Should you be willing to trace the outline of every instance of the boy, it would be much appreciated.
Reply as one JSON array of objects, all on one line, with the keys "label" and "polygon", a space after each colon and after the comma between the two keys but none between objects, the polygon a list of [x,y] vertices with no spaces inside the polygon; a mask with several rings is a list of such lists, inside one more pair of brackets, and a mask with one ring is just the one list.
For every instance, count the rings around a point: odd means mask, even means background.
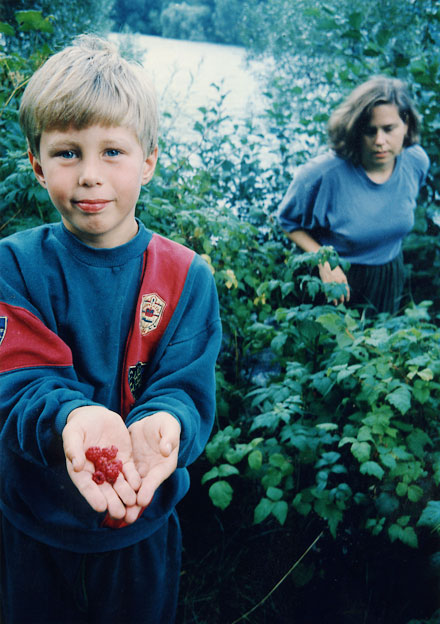
[{"label": "boy", "polygon": [[[186,248],[148,231],[134,216],[141,185],[151,181],[157,160],[157,111],[154,93],[141,68],[120,58],[111,45],[92,36],[84,36],[48,60],[32,77],[21,100],[20,121],[29,145],[29,158],[36,177],[61,215],[61,222],[21,232],[0,241],[0,436],[2,552],[1,585],[3,614],[6,623],[69,622],[171,624],[175,618],[180,560],[180,536],[175,506],[190,486],[186,467],[201,453],[212,428],[215,396],[214,368],[221,338],[217,296],[211,272],[201,258]],[[89,448],[106,449],[119,464],[113,477],[99,478]]]}]

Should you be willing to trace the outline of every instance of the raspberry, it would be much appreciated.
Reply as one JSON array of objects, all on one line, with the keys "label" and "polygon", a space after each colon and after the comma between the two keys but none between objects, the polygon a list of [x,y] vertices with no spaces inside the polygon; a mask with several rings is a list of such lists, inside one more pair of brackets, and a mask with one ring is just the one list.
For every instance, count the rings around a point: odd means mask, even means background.
[{"label": "raspberry", "polygon": [[104,457],[109,460],[116,458],[118,452],[118,448],[116,446],[112,445],[111,447],[107,447],[102,449],[101,454]]},{"label": "raspberry", "polygon": [[106,478],[103,472],[99,470],[96,470],[93,475],[92,477],[93,481],[99,485],[103,484],[106,480]]},{"label": "raspberry", "polygon": [[95,469],[99,471],[101,471],[105,473],[108,461],[105,457],[101,456],[94,461]]},{"label": "raspberry", "polygon": [[122,472],[123,464],[121,460],[113,460],[113,462],[112,463],[116,465],[118,468],[119,472]]},{"label": "raspberry", "polygon": [[122,470],[123,465],[121,460],[115,460],[119,449],[113,445],[110,447],[101,448],[97,446],[91,447],[85,451],[86,458],[94,463],[95,471],[92,477],[95,482],[99,485],[106,481],[111,484],[115,483],[119,474]]},{"label": "raspberry", "polygon": [[120,463],[122,464],[122,462],[113,461],[109,461],[107,465],[105,473],[105,477],[107,481],[111,484],[114,484],[120,472],[119,462]]},{"label": "raspberry", "polygon": [[87,449],[85,454],[87,459],[92,462],[95,463],[96,459],[98,459],[101,455],[101,448],[97,446],[92,446]]}]

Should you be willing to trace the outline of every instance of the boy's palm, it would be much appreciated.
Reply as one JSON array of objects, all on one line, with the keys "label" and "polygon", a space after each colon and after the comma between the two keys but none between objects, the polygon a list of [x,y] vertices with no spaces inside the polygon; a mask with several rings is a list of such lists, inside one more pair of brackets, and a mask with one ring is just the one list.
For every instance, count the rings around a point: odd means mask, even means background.
[{"label": "boy's palm", "polygon": [[[72,410],[62,434],[68,474],[82,495],[96,512],[102,512],[107,511],[113,518],[124,518],[126,514],[126,508],[136,506],[136,493],[140,486],[140,478],[133,462],[131,442],[129,433],[123,421],[119,415],[103,407],[95,406],[87,406]],[[106,482],[100,485],[96,484],[92,479],[94,464],[86,459],[85,452],[91,446],[109,447],[113,445],[118,448],[118,457],[123,463],[123,474],[119,474],[116,482],[112,485]]]},{"label": "boy's palm", "polygon": [[128,429],[131,438],[133,457],[136,468],[141,478],[141,484],[137,496],[137,504],[141,507],[147,506],[151,501],[157,488],[164,481],[175,471],[177,465],[180,437],[180,424],[173,416],[166,412],[158,412],[132,424]]}]

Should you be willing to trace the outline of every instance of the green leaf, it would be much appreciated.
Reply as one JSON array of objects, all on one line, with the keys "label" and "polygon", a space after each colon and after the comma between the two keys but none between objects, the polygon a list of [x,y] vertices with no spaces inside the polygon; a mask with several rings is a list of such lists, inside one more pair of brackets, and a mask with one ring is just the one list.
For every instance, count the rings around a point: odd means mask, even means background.
[{"label": "green leaf", "polygon": [[286,459],[282,454],[278,453],[275,453],[270,456],[269,461],[270,465],[271,465],[280,469],[284,467],[287,461]]},{"label": "green leaf", "polygon": [[417,548],[418,544],[418,540],[417,536],[413,527],[407,526],[404,528],[398,524],[393,524],[389,527],[388,532],[389,536],[392,542],[399,540],[413,548]]},{"label": "green leaf", "polygon": [[219,472],[218,467],[214,467],[202,476],[201,483],[203,484],[210,480],[217,478],[219,476]]},{"label": "green leaf", "polygon": [[230,484],[226,481],[220,480],[211,485],[209,491],[209,495],[214,505],[218,507],[223,510],[227,508],[232,501],[233,493],[233,489]]},{"label": "green leaf", "polygon": [[248,461],[249,467],[253,470],[259,470],[262,466],[263,460],[263,456],[262,452],[256,449],[250,453],[248,457]]},{"label": "green leaf", "polygon": [[288,512],[288,505],[286,501],[279,501],[274,504],[274,505],[272,509],[272,513],[282,526],[285,522],[287,518]]},{"label": "green leaf", "polygon": [[327,520],[331,534],[336,538],[336,533],[337,527],[343,516],[343,512],[334,505],[332,504],[328,504],[326,500],[322,499],[318,499],[315,503],[314,508],[318,515]]},{"label": "green leaf", "polygon": [[352,13],[348,16],[348,20],[350,25],[353,29],[359,30],[361,27],[363,19],[363,15],[361,12],[357,11]]},{"label": "green leaf", "polygon": [[425,453],[424,445],[428,445],[432,446],[433,443],[430,437],[422,430],[417,428],[408,435],[407,439],[408,447],[418,458],[422,458]]},{"label": "green leaf", "polygon": [[283,496],[283,492],[280,488],[276,488],[276,487],[271,486],[267,488],[266,494],[268,498],[274,501],[279,501],[282,497]]},{"label": "green leaf", "polygon": [[218,471],[218,475],[221,477],[226,477],[234,475],[240,474],[240,472],[236,467],[229,464],[223,464],[219,466]]},{"label": "green leaf", "polygon": [[403,482],[399,482],[396,487],[396,494],[401,497],[406,495],[408,490],[408,486],[407,484]]},{"label": "green leaf", "polygon": [[397,409],[403,416],[410,409],[411,405],[411,392],[408,386],[404,385],[401,385],[391,393],[386,396],[386,400]]},{"label": "green leaf", "polygon": [[418,402],[422,404],[426,403],[429,399],[430,395],[430,387],[429,383],[422,381],[421,379],[417,379],[414,384],[413,389],[413,393],[414,397]]},{"label": "green leaf", "polygon": [[43,18],[41,11],[31,10],[24,11],[16,11],[15,16],[17,21],[20,25],[20,31],[39,31],[49,33],[53,33],[54,29],[48,17]]},{"label": "green leaf", "polygon": [[408,499],[412,502],[417,502],[422,498],[424,493],[422,488],[421,487],[414,484],[408,487]]},{"label": "green leaf", "polygon": [[8,24],[4,22],[0,22],[0,33],[1,33],[7,36],[13,36],[15,35],[15,31],[13,27]]},{"label": "green leaf", "polygon": [[359,442],[355,441],[352,445],[351,449],[352,453],[360,463],[362,463],[368,460],[370,456],[371,450],[371,445],[366,442]]},{"label": "green leaf", "polygon": [[271,349],[276,353],[282,353],[283,348],[285,343],[286,343],[288,336],[287,334],[281,333],[277,335],[276,335],[271,342]]},{"label": "green leaf", "polygon": [[254,511],[254,523],[256,524],[260,523],[266,519],[272,511],[275,503],[266,498],[262,498],[256,507]]},{"label": "green leaf", "polygon": [[429,501],[427,505],[423,511],[417,523],[418,526],[423,526],[440,531],[440,501]]},{"label": "green leaf", "polygon": [[341,330],[341,319],[337,314],[333,313],[327,313],[318,317],[317,320],[329,333],[337,335]]},{"label": "green leaf", "polygon": [[360,469],[361,474],[366,474],[377,477],[380,481],[385,474],[383,469],[377,462],[371,461],[366,461],[365,463],[361,464]]},{"label": "green leaf", "polygon": [[303,500],[303,495],[299,492],[295,497],[292,503],[294,508],[302,515],[306,516],[310,512],[312,507],[310,503],[306,501]]}]

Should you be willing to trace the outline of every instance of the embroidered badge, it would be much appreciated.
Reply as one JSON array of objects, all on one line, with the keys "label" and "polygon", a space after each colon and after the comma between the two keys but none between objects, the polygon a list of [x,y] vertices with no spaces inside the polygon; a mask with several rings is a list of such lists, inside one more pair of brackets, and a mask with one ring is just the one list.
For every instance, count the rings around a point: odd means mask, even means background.
[{"label": "embroidered badge", "polygon": [[128,381],[131,393],[136,400],[139,398],[145,385],[146,381],[147,363],[139,362],[134,366],[130,366],[128,373]]},{"label": "embroidered badge", "polygon": [[8,319],[7,317],[0,317],[0,345],[1,345],[6,334],[7,325]]},{"label": "embroidered badge", "polygon": [[149,293],[151,294],[143,295],[141,304],[140,317],[140,331],[142,336],[143,336],[156,329],[160,323],[165,305],[166,307],[166,302],[155,293]]}]

